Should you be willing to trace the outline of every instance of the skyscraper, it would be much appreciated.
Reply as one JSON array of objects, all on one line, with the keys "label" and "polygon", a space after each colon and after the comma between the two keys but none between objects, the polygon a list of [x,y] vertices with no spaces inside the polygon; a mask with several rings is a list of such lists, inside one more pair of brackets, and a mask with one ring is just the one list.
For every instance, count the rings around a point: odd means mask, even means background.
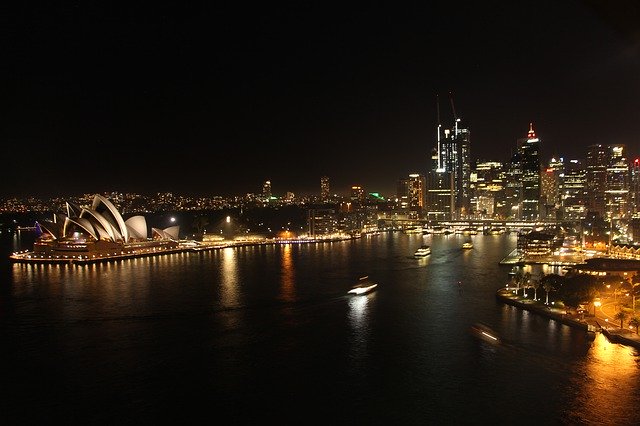
[{"label": "skyscraper", "polygon": [[560,182],[561,204],[564,219],[583,219],[586,217],[587,205],[587,185],[586,170],[580,160],[574,159],[566,162],[565,169]]},{"label": "skyscraper", "polygon": [[324,202],[328,202],[330,197],[329,177],[325,176],[322,176],[320,182],[320,189],[321,201]]},{"label": "skyscraper", "polygon": [[409,175],[407,182],[408,206],[411,211],[421,212],[423,210],[425,198],[424,196],[425,186],[426,186],[425,177],[420,174],[414,173]]},{"label": "skyscraper", "polygon": [[588,145],[586,161],[586,174],[588,199],[587,208],[590,213],[595,213],[601,217],[605,217],[605,211],[606,201],[605,197],[607,166],[608,161],[607,156],[607,150],[605,146],[601,144]]},{"label": "skyscraper", "polygon": [[264,182],[262,189],[262,195],[264,200],[268,202],[272,195],[271,184],[271,182],[268,180]]},{"label": "skyscraper", "polygon": [[531,122],[530,127],[526,138],[519,139],[517,143],[520,163],[520,168],[522,173],[521,216],[522,220],[538,220],[540,216],[541,186],[541,176],[540,151],[541,141],[536,135]]},{"label": "skyscraper", "polygon": [[[462,121],[456,114],[452,96],[450,100],[453,116],[452,129],[443,129],[440,121],[439,104],[437,105],[438,113],[438,123],[435,149],[432,153],[431,164],[428,171],[427,186],[427,193],[433,196],[427,196],[427,210],[439,216],[444,214],[446,218],[458,218],[465,217],[469,214],[471,168],[470,159],[470,130],[462,125]],[[451,191],[452,202],[443,203],[437,202],[447,190]],[[441,211],[448,204],[450,211]],[[435,193],[441,194],[434,198]]]},{"label": "skyscraper", "polygon": [[629,217],[629,191],[630,185],[629,166],[626,155],[626,146],[622,144],[614,144],[608,146],[608,162],[606,170],[606,182],[605,197],[606,215],[608,219],[623,219]]}]

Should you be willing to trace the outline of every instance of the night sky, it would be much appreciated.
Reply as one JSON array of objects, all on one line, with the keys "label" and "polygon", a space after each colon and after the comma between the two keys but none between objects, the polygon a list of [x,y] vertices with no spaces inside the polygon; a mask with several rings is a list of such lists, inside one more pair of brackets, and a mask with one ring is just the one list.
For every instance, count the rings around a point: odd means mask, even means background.
[{"label": "night sky", "polygon": [[262,182],[271,179],[274,195],[319,193],[320,176],[329,175],[333,192],[345,193],[351,185],[362,185],[366,191],[394,195],[398,179],[413,173],[426,173],[437,124],[436,95],[440,101],[440,120],[446,128],[452,120],[451,98],[457,115],[470,127],[472,159],[506,161],[532,121],[547,158],[554,154],[570,158],[584,157],[587,144],[627,143],[629,157],[640,155],[638,138],[640,79],[639,1],[544,1],[420,2],[386,2],[379,5],[318,2],[268,2],[262,6],[244,2],[131,2],[118,5],[93,1],[58,4],[15,2],[0,14],[2,56],[1,123],[3,163],[0,173],[0,197],[69,195],[114,191],[148,193],[171,191],[191,196],[236,195],[261,191]]}]

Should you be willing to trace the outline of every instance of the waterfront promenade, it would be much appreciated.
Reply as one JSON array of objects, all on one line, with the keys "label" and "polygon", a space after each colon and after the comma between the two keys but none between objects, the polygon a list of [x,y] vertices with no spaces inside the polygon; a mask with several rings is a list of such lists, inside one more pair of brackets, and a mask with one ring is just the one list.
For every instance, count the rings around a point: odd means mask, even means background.
[{"label": "waterfront promenade", "polygon": [[536,313],[567,325],[585,330],[585,332],[594,333],[601,332],[613,343],[618,343],[640,349],[640,336],[635,330],[620,326],[620,321],[614,318],[619,309],[619,302],[613,298],[601,298],[601,305],[597,309],[592,308],[593,313],[575,313],[565,308],[550,306],[541,301],[527,298],[515,293],[513,288],[504,287],[497,290],[496,297],[501,301],[507,304]]},{"label": "waterfront promenade", "polygon": [[14,263],[37,264],[76,264],[81,265],[127,259],[145,257],[159,256],[178,253],[210,251],[236,247],[262,245],[291,244],[315,244],[336,242],[360,238],[361,235],[340,235],[335,236],[312,238],[272,238],[228,240],[205,242],[190,240],[177,240],[177,246],[169,248],[159,247],[152,247],[128,248],[111,253],[94,252],[90,255],[84,254],[60,254],[56,255],[36,253],[30,250],[15,252],[9,256],[10,261]]}]

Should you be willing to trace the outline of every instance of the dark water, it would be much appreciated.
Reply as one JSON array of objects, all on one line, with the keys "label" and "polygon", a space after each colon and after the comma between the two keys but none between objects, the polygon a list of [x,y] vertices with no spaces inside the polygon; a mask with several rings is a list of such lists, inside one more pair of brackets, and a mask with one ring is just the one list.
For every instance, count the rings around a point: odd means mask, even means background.
[{"label": "dark water", "polygon": [[[2,397],[0,401],[0,424],[48,424],[59,420],[69,424],[161,424],[170,422],[254,424],[267,421],[289,424],[624,424],[640,424],[640,369],[636,350],[609,342],[601,334],[591,341],[582,332],[495,301],[495,290],[504,284],[509,268],[497,263],[515,247],[515,236],[473,236],[474,250],[461,250],[462,236],[428,236],[391,233],[351,241],[313,245],[258,246],[122,261],[90,266],[31,266],[2,262],[0,310]],[[495,347],[470,335],[469,327],[478,320],[489,324],[507,343]],[[380,283],[376,292],[363,296],[346,296],[348,289],[363,274]],[[6,253],[31,243],[32,235],[2,236]],[[432,245],[432,254],[424,259],[413,259],[413,251],[423,243]]]}]

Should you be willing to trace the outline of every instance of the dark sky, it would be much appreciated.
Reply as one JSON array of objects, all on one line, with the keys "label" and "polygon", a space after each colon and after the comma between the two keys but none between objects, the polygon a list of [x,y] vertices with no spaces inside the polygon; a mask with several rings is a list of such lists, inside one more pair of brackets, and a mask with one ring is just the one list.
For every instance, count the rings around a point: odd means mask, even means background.
[{"label": "dark sky", "polygon": [[261,7],[245,2],[133,2],[116,5],[109,2],[83,1],[64,5],[15,2],[0,15],[2,56],[1,129],[3,164],[0,174],[0,197],[31,195],[43,196],[118,191],[150,193],[166,191],[205,196],[260,192],[263,181],[271,180],[275,195],[319,193],[320,176],[329,175],[333,192],[343,192],[352,185],[362,185],[367,191],[393,195],[398,179],[412,173],[425,173],[437,123],[436,96],[440,98],[440,119],[446,127],[451,119],[450,92],[456,112],[471,129],[472,158],[505,161],[532,121],[547,156],[583,157],[587,144],[626,143],[630,157],[640,154],[637,133],[640,120],[640,49],[638,1],[544,1],[420,2],[385,2],[380,5],[318,2],[269,2]]}]

